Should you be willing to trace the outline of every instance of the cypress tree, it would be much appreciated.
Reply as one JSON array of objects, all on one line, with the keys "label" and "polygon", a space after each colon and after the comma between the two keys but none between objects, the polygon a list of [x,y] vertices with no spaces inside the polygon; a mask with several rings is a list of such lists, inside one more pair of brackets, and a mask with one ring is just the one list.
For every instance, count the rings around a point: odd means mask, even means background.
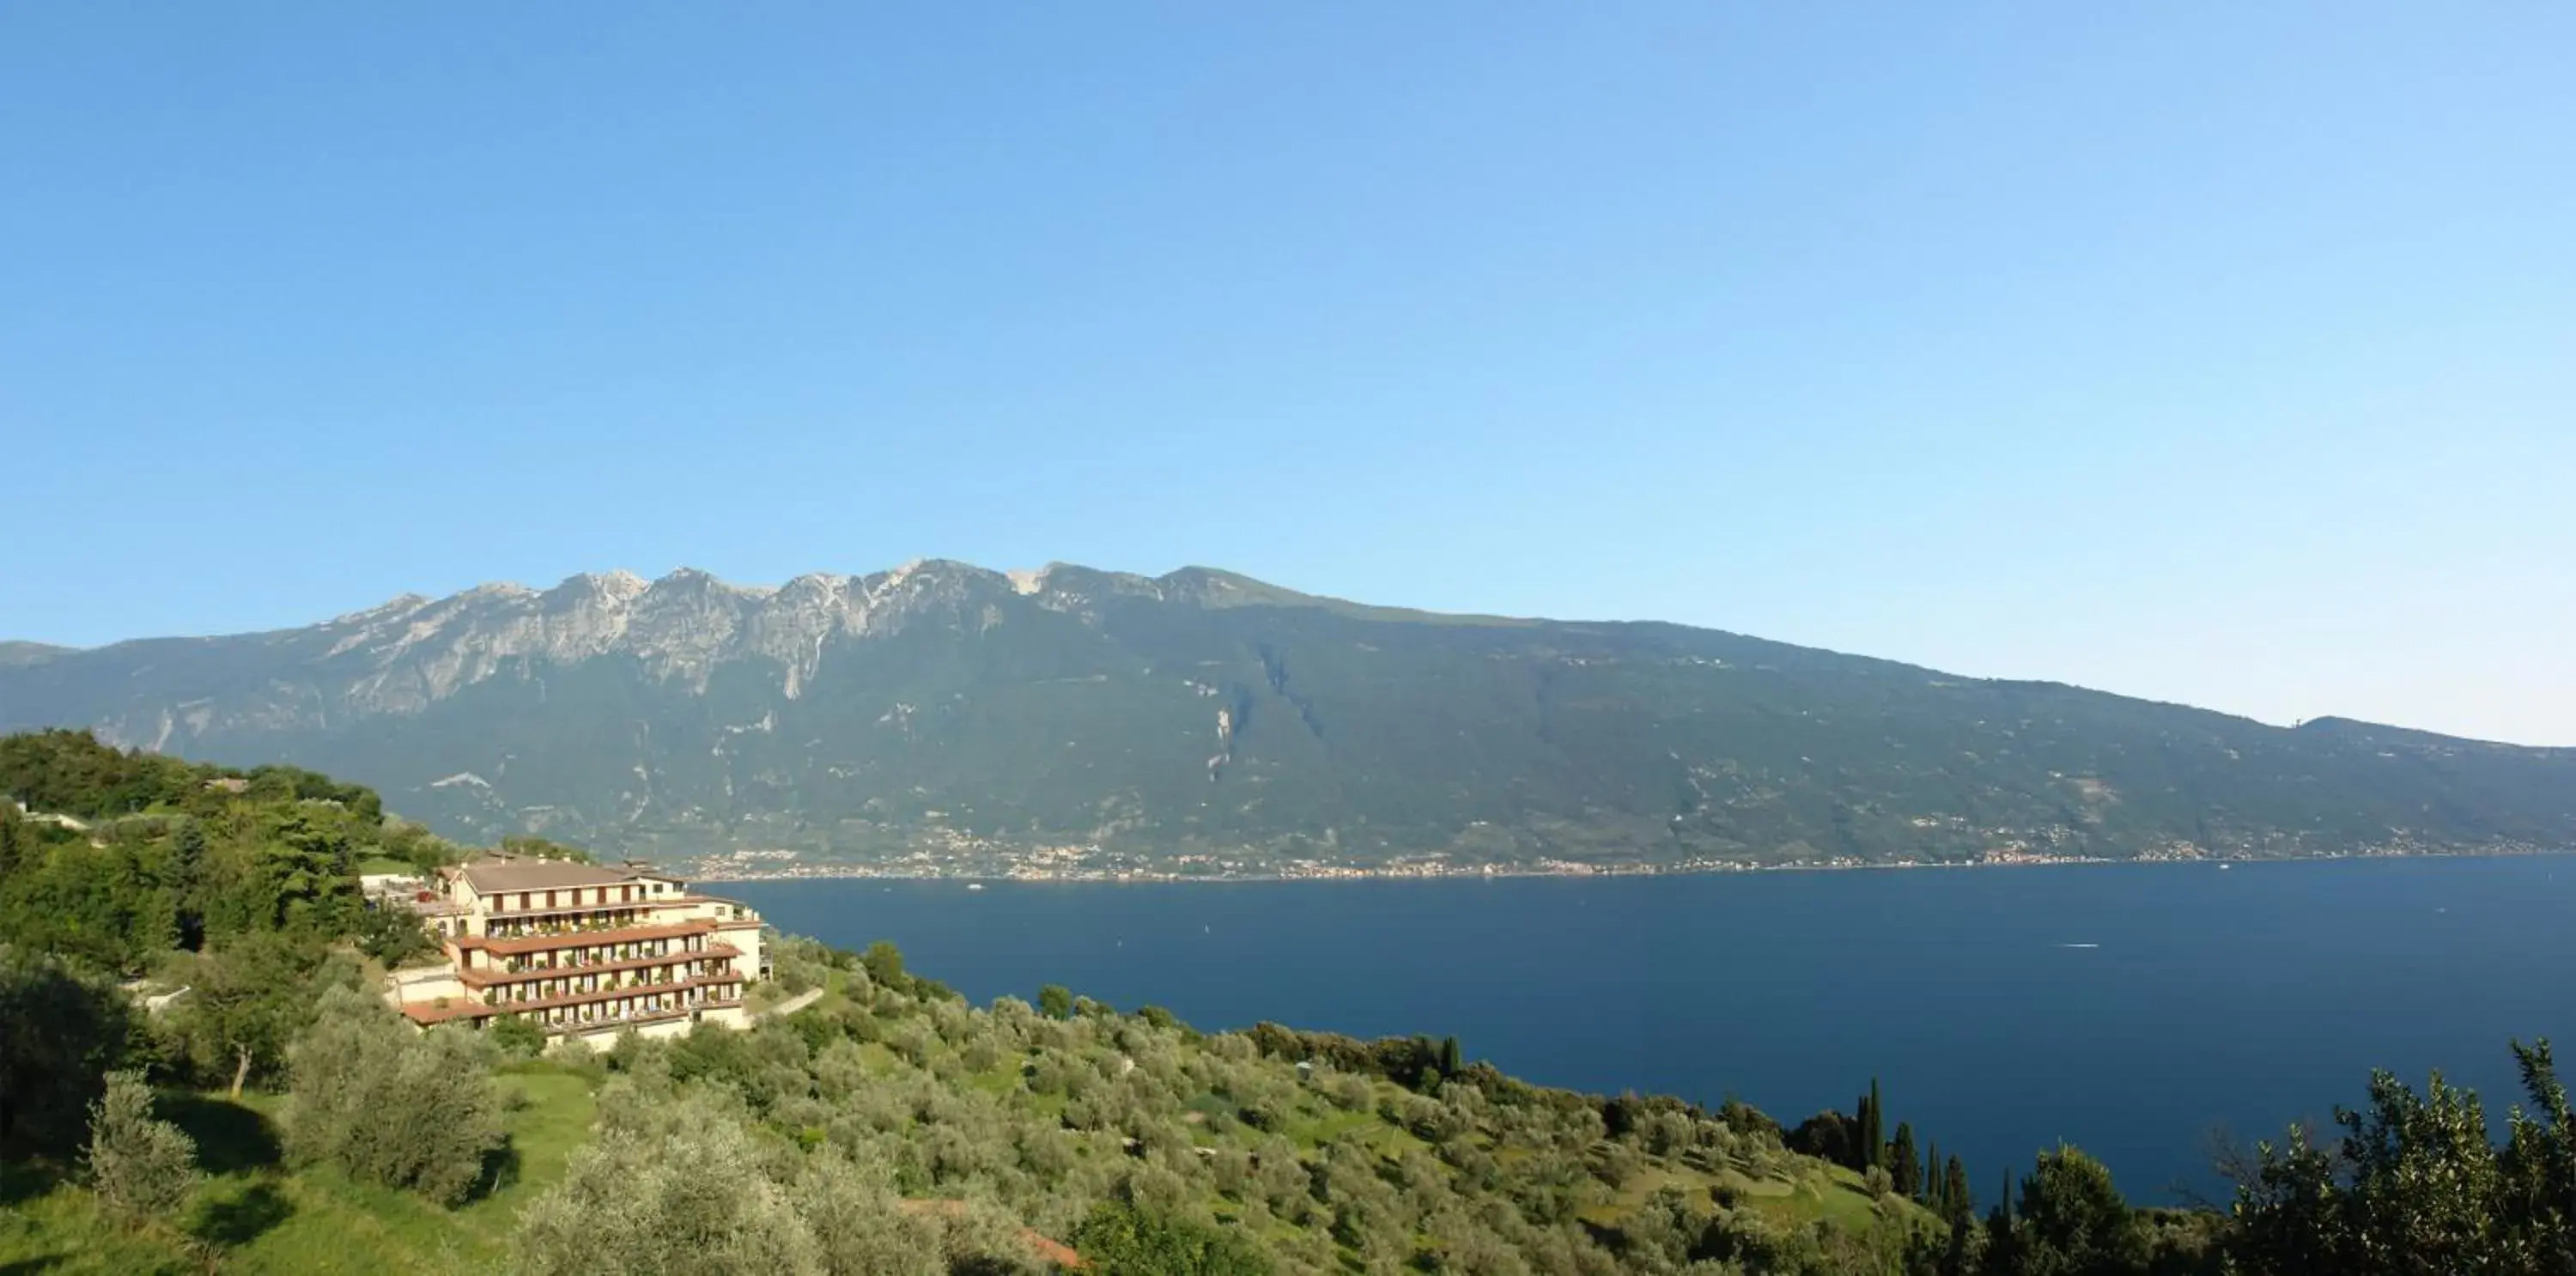
[{"label": "cypress tree", "polygon": [[1899,1195],[1911,1198],[1918,1196],[1921,1189],[1923,1176],[1912,1129],[1909,1122],[1899,1122],[1888,1157],[1892,1190]]},{"label": "cypress tree", "polygon": [[2011,1170],[2004,1171],[2002,1193],[1998,1204],[1988,1221],[1988,1245],[1981,1271],[2010,1274],[2019,1270],[2020,1262],[2013,1214]]},{"label": "cypress tree", "polygon": [[1928,1143],[1924,1162],[1925,1170],[1917,1199],[1937,1214],[1946,1217],[1947,1211],[1942,1195],[1946,1183],[1940,1172],[1942,1162],[1936,1141]]},{"label": "cypress tree", "polygon": [[1964,1223],[1973,1213],[1973,1201],[1967,1174],[1960,1159],[1953,1154],[1947,1161],[1942,1177],[1946,1213],[1958,1222]]},{"label": "cypress tree", "polygon": [[1870,1134],[1875,1122],[1873,1096],[1865,1092],[1856,1103],[1854,1119],[1849,1132],[1850,1144],[1847,1164],[1857,1172],[1864,1172],[1873,1161]]},{"label": "cypress tree", "polygon": [[1443,1078],[1454,1077],[1461,1072],[1463,1064],[1462,1053],[1458,1038],[1453,1035],[1444,1038],[1440,1051],[1438,1067]]},{"label": "cypress tree", "polygon": [[1883,1102],[1878,1079],[1873,1076],[1863,1123],[1862,1152],[1863,1160],[1860,1168],[1865,1172],[1871,1166],[1885,1166],[1887,1162],[1887,1150],[1883,1119]]},{"label": "cypress tree", "polygon": [[195,818],[183,817],[178,823],[170,842],[168,878],[176,906],[181,947],[194,950],[201,947],[204,928],[201,905],[207,841],[203,828]]}]

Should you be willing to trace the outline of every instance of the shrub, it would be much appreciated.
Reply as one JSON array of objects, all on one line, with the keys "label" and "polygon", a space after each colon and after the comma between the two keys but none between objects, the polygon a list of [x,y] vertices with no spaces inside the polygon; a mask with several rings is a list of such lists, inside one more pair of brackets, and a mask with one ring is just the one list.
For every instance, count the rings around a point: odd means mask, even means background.
[{"label": "shrub", "polygon": [[1271,1269],[1266,1257],[1238,1235],[1167,1214],[1151,1213],[1126,1205],[1110,1204],[1099,1207],[1076,1232],[1075,1246],[1092,1269],[1117,1276],[1265,1276]]},{"label": "shrub", "polygon": [[453,1027],[418,1034],[375,998],[351,989],[334,988],[322,998],[319,1020],[288,1051],[290,1092],[284,1115],[287,1150],[300,1161],[333,1163],[357,1179],[416,1191],[446,1205],[461,1202],[481,1179],[485,1157],[505,1145],[498,1088],[490,1073],[493,1049],[484,1037]]},{"label": "shrub", "polygon": [[159,1219],[172,1217],[186,1201],[197,1180],[194,1142],[173,1124],[153,1118],[153,1094],[139,1072],[123,1071],[107,1074],[104,1097],[93,1107],[87,1158],[92,1184],[101,1199],[113,1208],[136,1218]]},{"label": "shrub", "polygon": [[494,1047],[503,1055],[514,1058],[534,1058],[544,1050],[546,1038],[542,1029],[525,1015],[511,1014],[499,1018],[485,1030]]},{"label": "shrub", "polygon": [[699,1097],[666,1103],[604,1103],[598,1140],[572,1154],[563,1180],[523,1210],[515,1240],[517,1270],[549,1276],[649,1272],[750,1272],[815,1273],[824,1270],[817,1243],[783,1189],[769,1177],[760,1151],[737,1119]]},{"label": "shrub", "polygon": [[1037,1006],[1039,1013],[1048,1018],[1058,1020],[1068,1019],[1074,1014],[1075,1000],[1072,994],[1065,986],[1050,984],[1042,987],[1039,991]]}]

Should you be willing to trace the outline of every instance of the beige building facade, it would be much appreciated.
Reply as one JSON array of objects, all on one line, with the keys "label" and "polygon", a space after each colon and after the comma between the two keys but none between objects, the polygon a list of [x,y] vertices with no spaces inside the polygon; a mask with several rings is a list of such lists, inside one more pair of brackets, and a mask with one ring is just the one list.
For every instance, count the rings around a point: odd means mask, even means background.
[{"label": "beige building facade", "polygon": [[639,865],[605,866],[553,860],[490,858],[440,870],[434,885],[407,901],[442,944],[447,966],[396,972],[391,998],[407,1017],[422,1025],[463,1022],[480,1027],[507,1015],[522,1015],[555,1037],[578,1037],[604,1046],[629,1027],[651,1036],[677,1035],[702,1022],[747,1027],[744,988],[763,973],[762,920],[740,902],[691,892],[682,880]]}]

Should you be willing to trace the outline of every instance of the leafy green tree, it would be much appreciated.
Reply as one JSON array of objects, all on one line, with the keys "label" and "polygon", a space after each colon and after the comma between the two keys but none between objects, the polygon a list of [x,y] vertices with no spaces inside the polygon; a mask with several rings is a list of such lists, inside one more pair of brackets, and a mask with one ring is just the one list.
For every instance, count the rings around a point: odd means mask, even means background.
[{"label": "leafy green tree", "polygon": [[1074,996],[1068,989],[1062,985],[1046,984],[1039,991],[1037,1005],[1040,1014],[1049,1019],[1062,1020],[1070,1019],[1074,1012]]},{"label": "leafy green tree", "polygon": [[290,1089],[284,1124],[288,1151],[302,1161],[335,1163],[354,1178],[412,1190],[446,1205],[461,1202],[483,1177],[485,1158],[506,1144],[499,1093],[491,1073],[491,1043],[464,1029],[444,1028],[420,1034],[377,999],[353,989],[334,988],[323,996],[316,1022],[289,1051]]},{"label": "leafy green tree", "polygon": [[1112,1203],[1100,1206],[1079,1227],[1073,1240],[1087,1267],[1108,1276],[1266,1276],[1272,1265],[1239,1235],[1174,1216],[1149,1212],[1131,1205]]},{"label": "leafy green tree", "polygon": [[2508,1142],[2500,1158],[2501,1210],[2527,1234],[2531,1264],[2539,1270],[2576,1272],[2576,1118],[2566,1088],[2556,1075],[2550,1043],[2545,1038],[2527,1046],[2517,1041],[2511,1045],[2532,1108],[2511,1113]]},{"label": "leafy green tree", "polygon": [[354,911],[356,900],[352,845],[345,829],[337,822],[298,809],[285,814],[256,859],[255,887],[265,906],[261,909],[267,927],[318,933],[334,933],[338,920]]},{"label": "leafy green tree", "polygon": [[1860,1132],[1853,1120],[1839,1110],[1828,1109],[1813,1115],[1783,1137],[1785,1144],[1792,1151],[1849,1167],[1857,1167],[1860,1162],[1859,1152]]},{"label": "leafy green tree", "polygon": [[5,882],[17,874],[20,868],[32,856],[33,838],[11,801],[0,801],[0,882]]},{"label": "leafy green tree", "polygon": [[363,907],[356,915],[355,936],[362,951],[388,968],[395,969],[436,953],[438,949],[418,915],[403,907]]},{"label": "leafy green tree", "polygon": [[797,1210],[794,1196],[772,1176],[773,1156],[734,1113],[698,1093],[648,1096],[622,1081],[602,1096],[602,1122],[595,1141],[573,1152],[563,1179],[523,1210],[514,1239],[514,1269],[535,1276],[616,1276],[636,1272],[717,1274],[782,1273],[810,1276],[825,1269],[819,1243]]},{"label": "leafy green tree", "polygon": [[105,1074],[124,1058],[133,1026],[130,1003],[110,981],[79,971],[49,954],[23,954],[8,944],[0,944],[0,1150],[65,1154],[80,1145],[90,1107],[103,1096]]},{"label": "leafy green tree", "polygon": [[890,1174],[881,1163],[862,1164],[836,1148],[826,1147],[807,1159],[789,1190],[792,1206],[817,1241],[820,1270],[830,1276],[940,1276],[948,1270],[940,1226],[927,1212],[906,1210],[893,1188]]},{"label": "leafy green tree", "polygon": [[485,1035],[501,1055],[514,1058],[534,1058],[543,1052],[547,1039],[542,1028],[526,1015],[510,1014],[497,1017],[485,1030]]},{"label": "leafy green tree", "polygon": [[153,1117],[154,1094],[139,1072],[121,1071],[106,1075],[104,1096],[92,1109],[87,1165],[91,1183],[103,1203],[137,1220],[166,1221],[174,1217],[188,1199],[198,1179],[193,1141],[176,1126]]},{"label": "leafy green tree", "polygon": [[2013,1224],[2013,1265],[2007,1269],[2018,1276],[2121,1276],[2145,1272],[2149,1256],[2148,1237],[2105,1166],[2072,1146],[2063,1146],[2041,1154],[2033,1171],[2021,1184],[2019,1216]]},{"label": "leafy green tree", "polygon": [[2386,1072],[2373,1074],[2368,1108],[2335,1113],[2344,1138],[2332,1148],[2312,1144],[2306,1131],[2294,1127],[2285,1143],[2258,1145],[2256,1165],[2238,1184],[2228,1248],[2239,1270],[2260,1276],[2322,1270],[2369,1276],[2472,1272],[2538,1276],[2576,1270],[2576,1126],[2547,1041],[2514,1048],[2532,1107],[2511,1114],[2505,1147],[2492,1146],[2483,1108],[2475,1094],[2450,1085],[2436,1072],[2422,1094]]},{"label": "leafy green tree", "polygon": [[889,941],[879,940],[870,944],[861,957],[861,967],[877,986],[900,992],[910,992],[911,984],[905,971],[903,957],[899,949]]},{"label": "leafy green tree", "polygon": [[254,932],[238,936],[200,956],[192,982],[192,994],[179,1003],[178,1029],[186,1054],[203,1077],[229,1076],[228,1093],[237,1101],[247,1082],[283,1062],[286,1047],[304,1021],[317,991],[311,985],[319,955],[285,937]]}]

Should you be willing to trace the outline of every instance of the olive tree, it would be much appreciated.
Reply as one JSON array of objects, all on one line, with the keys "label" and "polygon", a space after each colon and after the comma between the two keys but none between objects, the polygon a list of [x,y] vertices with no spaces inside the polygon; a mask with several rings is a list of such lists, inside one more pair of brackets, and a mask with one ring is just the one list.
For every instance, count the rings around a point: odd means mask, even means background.
[{"label": "olive tree", "polygon": [[87,1160],[91,1184],[103,1202],[132,1218],[157,1220],[172,1217],[184,1205],[197,1181],[194,1142],[176,1126],[153,1116],[154,1094],[139,1072],[123,1071],[107,1074],[104,1096],[93,1106]]},{"label": "olive tree", "polygon": [[459,1027],[420,1032],[372,996],[336,987],[321,1000],[318,1020],[288,1051],[289,1094],[284,1121],[287,1151],[299,1161],[335,1163],[354,1178],[417,1191],[442,1204],[456,1204],[468,1196],[482,1177],[486,1157],[506,1144],[500,1095],[490,1071],[495,1052],[488,1041]]}]

